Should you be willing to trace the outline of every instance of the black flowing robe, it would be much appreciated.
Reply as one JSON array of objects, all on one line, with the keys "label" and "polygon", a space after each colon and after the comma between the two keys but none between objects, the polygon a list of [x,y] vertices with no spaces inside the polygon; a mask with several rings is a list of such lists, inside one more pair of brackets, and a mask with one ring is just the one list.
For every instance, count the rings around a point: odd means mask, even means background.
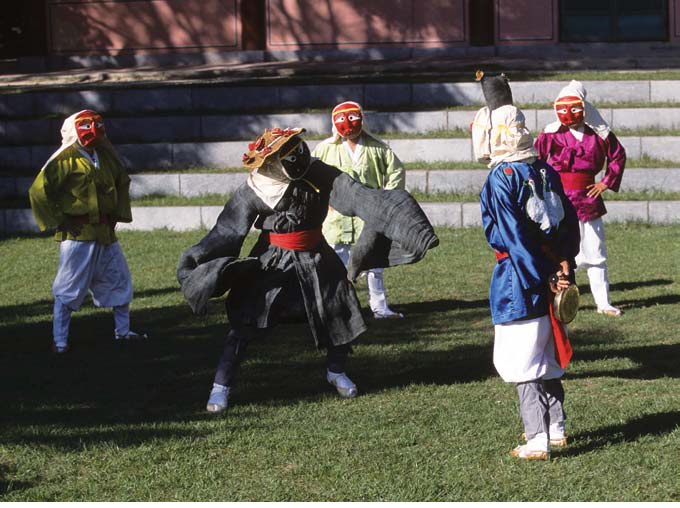
[{"label": "black flowing robe", "polygon": [[[417,262],[425,256],[427,250],[438,245],[438,238],[421,208],[407,191],[371,189],[357,182],[341,171],[318,160],[313,161],[305,177],[291,182],[284,195],[273,209],[266,205],[246,183],[239,187],[225,206],[211,231],[197,244],[186,250],[180,257],[177,274],[184,296],[196,314],[206,313],[208,298],[220,296],[230,289],[226,304],[228,316],[232,327],[254,326],[258,328],[268,328],[274,325],[282,310],[303,308],[318,348],[351,343],[366,329],[354,288],[348,277],[354,281],[360,272],[369,269]],[[359,216],[367,224],[353,249],[348,270],[324,239],[312,251],[294,251],[271,245],[268,240],[268,233],[288,233],[320,228],[327,214],[329,205],[345,215]],[[248,257],[238,258],[244,239],[253,226],[263,231]]]}]

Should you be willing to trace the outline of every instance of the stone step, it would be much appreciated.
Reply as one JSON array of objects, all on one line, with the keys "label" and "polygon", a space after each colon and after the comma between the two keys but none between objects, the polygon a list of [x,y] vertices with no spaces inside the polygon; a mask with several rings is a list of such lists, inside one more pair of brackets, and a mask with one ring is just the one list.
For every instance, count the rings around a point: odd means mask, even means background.
[{"label": "stone step", "polygon": [[[283,85],[278,81],[271,85],[231,86],[219,84],[208,87],[205,83],[191,85],[155,85],[134,89],[134,83],[123,83],[106,88],[83,84],[76,90],[42,90],[38,87],[22,87],[19,94],[9,86],[0,86],[0,92],[4,89],[13,93],[0,93],[0,118],[28,117],[42,117],[49,114],[67,116],[80,109],[91,108],[105,114],[118,115],[162,114],[206,112],[221,113],[241,113],[266,112],[315,108],[329,109],[340,101],[351,99],[360,102],[365,108],[382,110],[399,109],[417,110],[452,106],[482,104],[481,87],[471,77],[468,82],[379,83]],[[668,80],[626,80],[622,81],[583,81],[593,104],[632,102],[679,102],[680,82]],[[566,81],[511,82],[515,103],[552,103]]]},{"label": "stone step", "polygon": [[[246,180],[247,172],[238,173],[194,173],[138,174],[131,175],[132,182],[130,190],[132,198],[136,199],[152,195],[166,195],[192,198],[208,194],[230,194]],[[451,193],[480,192],[489,170],[481,169],[461,170],[407,170],[406,186],[409,191],[431,194],[436,193]],[[666,192],[680,192],[680,168],[627,168],[621,186],[621,192],[661,191]],[[0,199],[26,197],[28,189],[33,181],[33,177],[17,177],[13,178],[0,178]]]},{"label": "stone step", "polygon": [[[118,228],[122,231],[137,230],[145,231],[165,228],[175,231],[182,231],[211,228],[215,224],[217,217],[222,210],[221,206],[181,206],[177,207],[133,207],[134,222],[127,224],[119,224]],[[604,217],[605,222],[639,222],[657,225],[665,224],[680,223],[680,201],[629,201],[613,202],[607,202],[608,213]],[[478,203],[421,203],[422,208],[433,225],[437,227],[481,227],[481,215]],[[7,234],[37,233],[38,229],[30,209],[0,209],[0,232]]]},{"label": "stone step", "polygon": [[[192,114],[182,115],[148,116],[141,115],[113,117],[106,117],[106,126],[109,137],[115,144],[205,142],[235,140],[251,140],[262,132],[265,128],[299,126],[305,127],[310,134],[328,136],[331,128],[330,115],[325,113],[290,114],[226,115],[211,113],[200,115]],[[477,110],[386,112],[368,112],[366,118],[366,124],[373,132],[416,134],[441,130],[461,129],[467,131]],[[598,109],[603,117],[615,131],[623,129],[656,129],[675,130],[680,129],[680,107],[658,108],[606,108]],[[0,137],[3,145],[28,145],[59,144],[62,119],[53,118],[48,120],[36,119],[0,119]],[[528,127],[532,132],[537,132],[556,119],[553,109],[523,109]]]},{"label": "stone step", "polygon": [[[180,143],[171,142],[136,144],[117,144],[116,147],[123,161],[131,171],[178,169],[185,169],[195,167],[237,167],[241,165],[242,155],[246,149],[246,141],[226,141],[224,142]],[[473,162],[473,152],[470,138],[414,138],[410,139],[388,139],[387,142],[403,162],[414,162],[418,161],[431,162],[441,161],[450,162]],[[645,156],[656,159],[675,161],[680,161],[680,142],[676,136],[623,136],[619,138],[625,148],[629,159],[639,159]],[[32,175],[41,167],[57,147],[55,146],[38,145],[34,146],[0,146],[0,171],[21,172]],[[313,149],[320,141],[310,140],[309,145]]]}]

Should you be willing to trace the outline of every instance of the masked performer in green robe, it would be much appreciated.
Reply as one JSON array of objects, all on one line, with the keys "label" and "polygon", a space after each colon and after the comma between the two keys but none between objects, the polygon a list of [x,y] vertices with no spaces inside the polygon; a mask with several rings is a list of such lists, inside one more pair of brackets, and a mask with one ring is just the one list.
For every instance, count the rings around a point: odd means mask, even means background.
[{"label": "masked performer in green robe", "polygon": [[134,294],[128,265],[114,233],[117,222],[132,222],[129,192],[130,179],[107,138],[102,117],[94,111],[84,110],[71,116],[64,121],[61,131],[63,144],[48,160],[29,189],[29,196],[34,216],[41,231],[56,227],[55,239],[61,243],[58,270],[53,284],[54,304],[53,335],[53,351],[58,354],[67,352],[70,320],[73,311],[78,310],[89,290],[96,306],[113,308],[115,339],[120,340],[146,337],[130,330],[129,305]]},{"label": "masked performer in green robe", "polygon": [[[327,380],[344,397],[354,397],[358,393],[356,386],[345,373],[345,363],[352,344],[366,328],[351,280],[364,270],[416,262],[423,258],[428,250],[438,244],[438,240],[425,214],[408,192],[400,190],[390,191],[368,188],[334,167],[312,158],[307,144],[300,138],[303,128],[277,129],[267,130],[249,146],[242,163],[251,171],[247,180],[227,202],[214,227],[201,241],[183,253],[179,260],[178,277],[184,294],[195,313],[205,313],[208,298],[219,296],[230,290],[226,303],[230,326],[207,406],[207,411],[218,412],[227,409],[229,392],[233,388],[235,371],[250,340],[263,335],[275,325],[280,315],[293,309],[304,309],[317,348],[327,350]],[[364,231],[353,248],[348,269],[324,239],[320,229],[330,206],[347,216],[360,216],[365,222]],[[262,232],[248,257],[239,258],[240,249],[246,236],[253,226]]]},{"label": "masked performer in green robe", "polygon": [[[370,188],[391,190],[405,188],[405,171],[402,163],[386,143],[367,130],[362,107],[356,102],[349,101],[338,104],[331,112],[333,135],[316,146],[312,154],[328,164],[336,167]],[[323,226],[323,235],[346,265],[349,261],[351,248],[360,235],[363,225],[361,218],[345,216],[331,208]],[[366,272],[370,307],[376,319],[403,318],[403,314],[390,309],[387,303],[383,268],[375,268]]]}]

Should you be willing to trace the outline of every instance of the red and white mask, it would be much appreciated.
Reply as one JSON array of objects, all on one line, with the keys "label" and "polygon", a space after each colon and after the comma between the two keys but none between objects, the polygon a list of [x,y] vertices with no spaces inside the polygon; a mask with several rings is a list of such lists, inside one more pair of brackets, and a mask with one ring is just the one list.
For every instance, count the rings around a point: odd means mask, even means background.
[{"label": "red and white mask", "polygon": [[584,115],[585,107],[584,102],[579,96],[564,96],[557,99],[554,104],[556,114],[561,124],[568,127],[576,127],[580,125],[584,122]]},{"label": "red and white mask", "polygon": [[80,143],[83,147],[87,147],[101,139],[106,138],[106,134],[102,117],[94,111],[86,110],[77,115],[74,121],[77,136]]},{"label": "red and white mask", "polygon": [[332,118],[333,124],[338,133],[344,138],[355,139],[362,131],[363,113],[360,105],[355,102],[348,101],[337,105],[332,111]]}]

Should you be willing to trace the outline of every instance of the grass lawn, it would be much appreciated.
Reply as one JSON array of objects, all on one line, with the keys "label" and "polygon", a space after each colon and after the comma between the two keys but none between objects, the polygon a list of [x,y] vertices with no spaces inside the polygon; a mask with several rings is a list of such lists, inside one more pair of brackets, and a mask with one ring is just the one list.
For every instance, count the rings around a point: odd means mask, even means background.
[{"label": "grass lawn", "polygon": [[[50,354],[52,284],[57,262],[57,245],[48,238],[0,238],[0,253],[6,267],[0,280],[0,384],[3,396],[0,429],[0,501],[680,501],[680,242],[680,226],[609,225],[607,229],[613,302],[626,312],[619,320],[596,315],[583,273],[577,275],[583,295],[581,312],[569,329],[576,354],[565,378],[570,445],[546,462],[520,462],[508,455],[522,433],[514,388],[498,379],[491,362],[493,333],[487,301],[488,283],[494,260],[480,229],[438,230],[442,242],[422,263],[387,270],[386,280],[391,307],[407,314],[404,321],[368,321],[369,326],[349,363],[348,372],[362,392],[356,400],[341,400],[324,380],[323,357],[314,349],[305,324],[281,324],[266,341],[252,343],[226,415],[208,415],[204,409],[226,326],[222,300],[213,300],[208,317],[194,317],[178,291],[174,270],[179,253],[202,237],[203,232],[128,232],[119,234],[136,284],[132,328],[150,333],[149,341],[120,349],[113,344],[110,311],[94,309],[90,301],[72,318],[72,351],[62,358]],[[364,279],[356,287],[364,308],[368,299]]]}]

